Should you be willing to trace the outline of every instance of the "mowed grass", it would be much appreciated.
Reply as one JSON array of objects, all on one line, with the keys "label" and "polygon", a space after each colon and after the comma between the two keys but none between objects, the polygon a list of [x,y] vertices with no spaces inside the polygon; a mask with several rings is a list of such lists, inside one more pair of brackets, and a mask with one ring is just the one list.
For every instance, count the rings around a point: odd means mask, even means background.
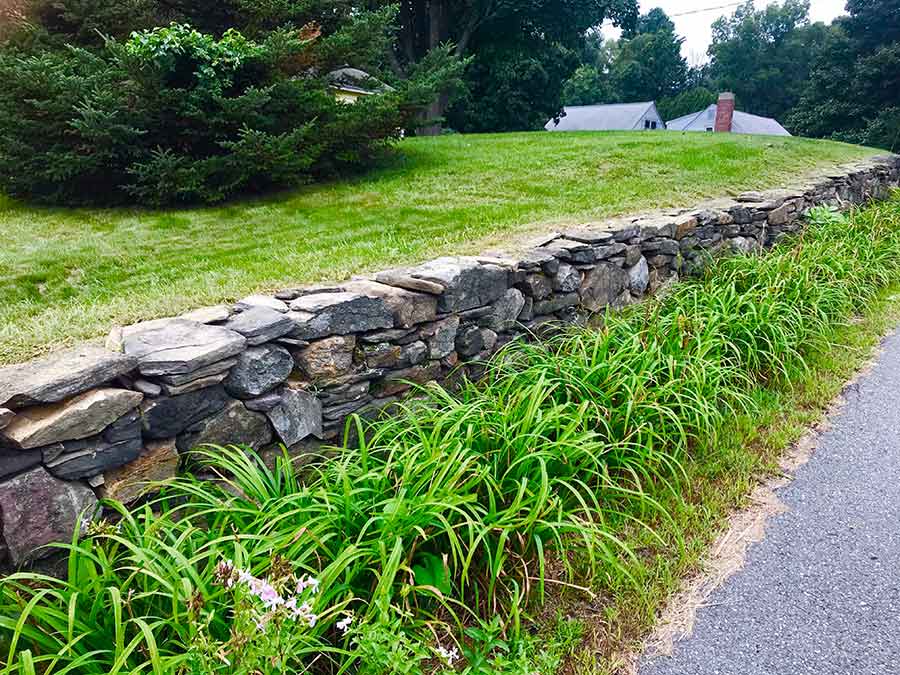
[{"label": "mowed grass", "polygon": [[777,186],[823,167],[868,156],[876,151],[850,145],[790,138],[661,133],[516,134],[407,139],[380,168],[360,177],[217,207],[173,210],[38,208],[0,199],[0,363],[17,362],[75,341],[104,334],[114,325],[174,314],[206,304],[234,300],[250,292],[315,281],[334,280],[396,264],[420,261],[444,254],[473,252],[510,244],[518,236],[562,224],[667,207],[690,205],[700,198]]}]

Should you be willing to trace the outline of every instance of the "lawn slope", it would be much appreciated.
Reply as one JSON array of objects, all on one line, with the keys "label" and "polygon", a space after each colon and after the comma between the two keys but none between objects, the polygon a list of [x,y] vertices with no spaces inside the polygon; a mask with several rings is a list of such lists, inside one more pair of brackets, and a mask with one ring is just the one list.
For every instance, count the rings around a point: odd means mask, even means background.
[{"label": "lawn slope", "polygon": [[352,274],[453,253],[476,252],[496,243],[503,243],[542,224],[567,223],[671,206],[687,206],[702,198],[777,186],[820,167],[872,155],[873,150],[836,143],[788,138],[662,133],[505,134],[405,140],[382,168],[360,178],[218,207],[171,211],[62,209],[37,208],[0,200],[0,363],[20,361],[68,342],[104,334],[112,325],[173,314],[202,305],[238,298],[251,291],[313,281],[342,279]]}]

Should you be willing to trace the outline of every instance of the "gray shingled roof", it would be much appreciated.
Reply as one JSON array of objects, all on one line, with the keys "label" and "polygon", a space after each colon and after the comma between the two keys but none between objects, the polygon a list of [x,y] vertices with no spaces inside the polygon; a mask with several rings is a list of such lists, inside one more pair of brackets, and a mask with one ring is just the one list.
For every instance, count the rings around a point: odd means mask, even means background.
[{"label": "gray shingled roof", "polygon": [[[780,124],[774,119],[754,115],[735,110],[733,118],[732,127],[732,133],[790,136],[791,134]],[[693,131],[705,131],[710,128],[714,127],[717,104],[712,104],[704,110],[677,118],[666,123],[668,130]]]},{"label": "gray shingled roof", "polygon": [[561,118],[558,125],[554,120],[548,121],[544,128],[551,131],[610,130],[631,130],[637,128],[640,121],[654,103],[650,102],[581,106],[568,106],[564,108],[565,116]]}]

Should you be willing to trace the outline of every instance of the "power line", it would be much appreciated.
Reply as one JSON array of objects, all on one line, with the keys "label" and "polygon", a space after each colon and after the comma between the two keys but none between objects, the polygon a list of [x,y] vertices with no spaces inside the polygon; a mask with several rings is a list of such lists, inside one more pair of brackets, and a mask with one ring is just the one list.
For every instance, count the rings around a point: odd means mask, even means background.
[{"label": "power line", "polygon": [[739,6],[744,4],[744,2],[734,2],[729,4],[713,7],[711,7],[672,14],[668,15],[672,18],[702,13]]}]

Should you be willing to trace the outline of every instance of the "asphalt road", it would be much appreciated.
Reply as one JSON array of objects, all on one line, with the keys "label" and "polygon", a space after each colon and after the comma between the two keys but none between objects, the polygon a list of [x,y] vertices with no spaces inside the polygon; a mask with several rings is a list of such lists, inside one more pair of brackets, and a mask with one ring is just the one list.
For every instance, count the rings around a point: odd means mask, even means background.
[{"label": "asphalt road", "polygon": [[832,428],[823,434],[810,461],[798,470],[795,480],[777,493],[789,510],[769,521],[765,539],[750,548],[744,568],[719,587],[698,612],[693,635],[677,643],[672,657],[660,657],[640,665],[639,675],[900,675],[900,332],[887,337],[874,369],[845,391],[846,405],[832,418]]}]

